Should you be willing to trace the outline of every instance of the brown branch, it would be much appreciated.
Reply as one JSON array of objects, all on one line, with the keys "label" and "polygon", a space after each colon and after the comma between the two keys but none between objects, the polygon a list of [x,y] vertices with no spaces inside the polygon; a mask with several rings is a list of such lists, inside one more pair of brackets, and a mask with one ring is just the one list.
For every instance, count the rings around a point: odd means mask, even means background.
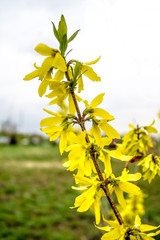
[{"label": "brown branch", "polygon": [[108,184],[106,180],[104,180],[103,176],[97,161],[95,154],[91,152],[91,157],[93,161],[95,167],[100,181],[103,181],[104,184],[101,185],[101,187],[103,190],[109,202],[112,209],[113,210],[116,217],[120,225],[122,225],[124,223],[120,214],[117,208],[109,191]]},{"label": "brown branch", "polygon": [[141,156],[135,156],[130,160],[127,162],[126,161],[125,168],[129,169],[127,168],[129,168],[129,164],[132,163],[140,161],[142,159],[143,155],[139,155]]},{"label": "brown branch", "polygon": [[[105,183],[105,179],[104,179],[100,168],[97,161],[97,158],[94,152],[94,148],[93,150],[92,148],[90,154],[96,170],[100,181],[102,181],[104,183],[101,187],[105,193],[105,194],[116,217],[120,225],[124,224],[124,223],[120,214],[113,200],[109,191],[107,183]],[[85,127],[85,123],[84,118],[82,118],[78,104],[77,100],[75,96],[74,90],[71,88],[70,87],[70,92],[72,96],[73,102],[74,102],[77,113],[79,119],[79,123],[82,130],[82,131],[86,131]],[[87,132],[86,133],[86,142],[89,143],[90,143],[90,141]],[[70,81],[69,75],[68,74],[68,70],[65,74],[68,81]],[[67,63],[67,67],[69,66]]]}]

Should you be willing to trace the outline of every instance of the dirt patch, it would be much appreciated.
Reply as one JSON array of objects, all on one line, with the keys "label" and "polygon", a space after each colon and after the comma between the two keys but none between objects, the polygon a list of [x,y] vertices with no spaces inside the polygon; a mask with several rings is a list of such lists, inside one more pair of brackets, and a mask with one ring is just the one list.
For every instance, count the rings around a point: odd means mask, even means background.
[{"label": "dirt patch", "polygon": [[39,168],[43,169],[43,168],[47,169],[51,168],[64,169],[64,167],[63,167],[61,162],[56,161],[52,162],[46,161],[42,162],[41,160],[41,162],[29,161],[23,161],[19,162],[21,161],[11,160],[13,161],[9,161],[5,163],[2,164],[5,165],[7,167],[16,167],[14,166],[21,168]]}]

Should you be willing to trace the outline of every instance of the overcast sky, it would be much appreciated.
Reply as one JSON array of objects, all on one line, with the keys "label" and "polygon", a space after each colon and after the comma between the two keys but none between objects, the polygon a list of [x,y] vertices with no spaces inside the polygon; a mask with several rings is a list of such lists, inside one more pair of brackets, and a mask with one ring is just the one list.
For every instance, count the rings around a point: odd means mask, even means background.
[{"label": "overcast sky", "polygon": [[[19,130],[23,131],[40,133],[39,126],[40,120],[48,115],[41,109],[49,103],[47,98],[40,98],[38,95],[38,90],[39,83],[36,79],[28,82],[22,80],[25,75],[33,70],[33,63],[36,62],[40,65],[44,58],[39,56],[33,49],[40,42],[44,43],[51,47],[58,48],[57,42],[53,35],[51,20],[57,25],[61,15],[64,14],[67,22],[70,36],[76,29],[81,29],[77,37],[70,45],[73,50],[69,57],[85,62],[93,60],[101,55],[101,59],[94,67],[99,76],[101,76],[102,82],[97,83],[86,80],[85,87],[88,89],[81,94],[90,100],[97,94],[104,92],[106,93],[102,106],[115,117],[112,125],[121,133],[128,131],[128,123],[146,125],[151,123],[153,119],[157,117],[157,113],[160,108],[160,14],[160,1],[156,0],[136,0],[132,1],[124,0],[17,0],[1,0],[0,17],[0,51],[1,55],[0,64],[1,73],[0,82],[0,124],[5,120],[9,118],[18,125]],[[160,123],[156,125],[160,128]]]}]

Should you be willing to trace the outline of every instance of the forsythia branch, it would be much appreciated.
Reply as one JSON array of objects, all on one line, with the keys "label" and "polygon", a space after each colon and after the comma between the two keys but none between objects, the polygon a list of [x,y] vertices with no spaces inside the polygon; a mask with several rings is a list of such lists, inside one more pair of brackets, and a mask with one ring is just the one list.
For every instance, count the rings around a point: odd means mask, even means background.
[{"label": "forsythia branch", "polygon": [[[120,214],[112,198],[108,188],[107,184],[106,184],[99,166],[97,160],[96,155],[95,157],[94,149],[91,149],[91,150],[90,154],[94,164],[96,170],[99,178],[99,180],[104,182],[105,183],[101,185],[101,187],[103,190],[110,204],[111,208],[112,208],[117,219],[120,225],[124,224],[124,223]],[[70,87],[70,92],[72,96],[74,102],[78,117],[80,126],[82,130],[82,131],[86,131],[86,142],[89,143],[89,138],[86,130],[84,121],[81,115],[77,100],[75,96],[74,90],[71,88]],[[65,73],[67,80],[70,81],[70,80],[69,76],[68,71],[69,64],[67,64],[67,71]]]}]

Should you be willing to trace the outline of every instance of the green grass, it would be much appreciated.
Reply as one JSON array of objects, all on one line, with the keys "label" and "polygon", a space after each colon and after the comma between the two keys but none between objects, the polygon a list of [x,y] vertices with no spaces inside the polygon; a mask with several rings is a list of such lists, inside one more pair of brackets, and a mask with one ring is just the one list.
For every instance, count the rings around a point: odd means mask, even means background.
[{"label": "green grass", "polygon": [[[56,164],[60,162],[61,156],[59,155],[58,146],[46,145],[48,146],[8,146],[0,147],[0,233],[0,240],[64,240],[98,240],[103,234],[93,226],[94,218],[91,212],[81,213],[77,213],[75,209],[68,208],[74,205],[74,200],[78,193],[70,188],[74,184],[74,180],[70,172],[68,172]],[[150,184],[147,182],[140,181],[139,184],[145,192],[146,196],[145,200],[146,214],[143,218],[143,222],[155,225],[160,224],[160,195],[159,178],[157,178]],[[119,171],[123,169],[125,163],[118,161],[113,161],[113,168],[117,176]],[[43,168],[42,163],[49,163],[48,168]],[[32,167],[29,167],[25,164],[29,162],[34,163]],[[133,164],[131,168],[135,168]]]},{"label": "green grass", "polygon": [[20,146],[22,145],[8,146],[0,146],[0,161],[20,160],[25,161],[31,160],[32,161],[53,161],[61,159],[58,148],[58,145],[51,145],[47,144],[49,145],[36,146],[38,145],[32,146],[34,145]]},{"label": "green grass", "polygon": [[[30,240],[34,239],[41,240],[82,240],[89,240],[100,239],[100,231],[93,226],[94,217],[90,212],[86,213],[77,213],[75,209],[71,210],[69,207],[74,206],[74,200],[77,195],[76,191],[70,188],[74,184],[74,180],[71,174],[62,168],[62,169],[54,167],[48,168],[43,168],[37,166],[33,168],[29,168],[18,164],[30,161],[37,163],[46,161],[55,162],[59,161],[60,157],[57,146],[6,146],[4,147],[0,147],[0,162],[1,166],[0,171],[0,239],[15,240]],[[17,164],[17,166],[12,164],[13,159]]]}]

